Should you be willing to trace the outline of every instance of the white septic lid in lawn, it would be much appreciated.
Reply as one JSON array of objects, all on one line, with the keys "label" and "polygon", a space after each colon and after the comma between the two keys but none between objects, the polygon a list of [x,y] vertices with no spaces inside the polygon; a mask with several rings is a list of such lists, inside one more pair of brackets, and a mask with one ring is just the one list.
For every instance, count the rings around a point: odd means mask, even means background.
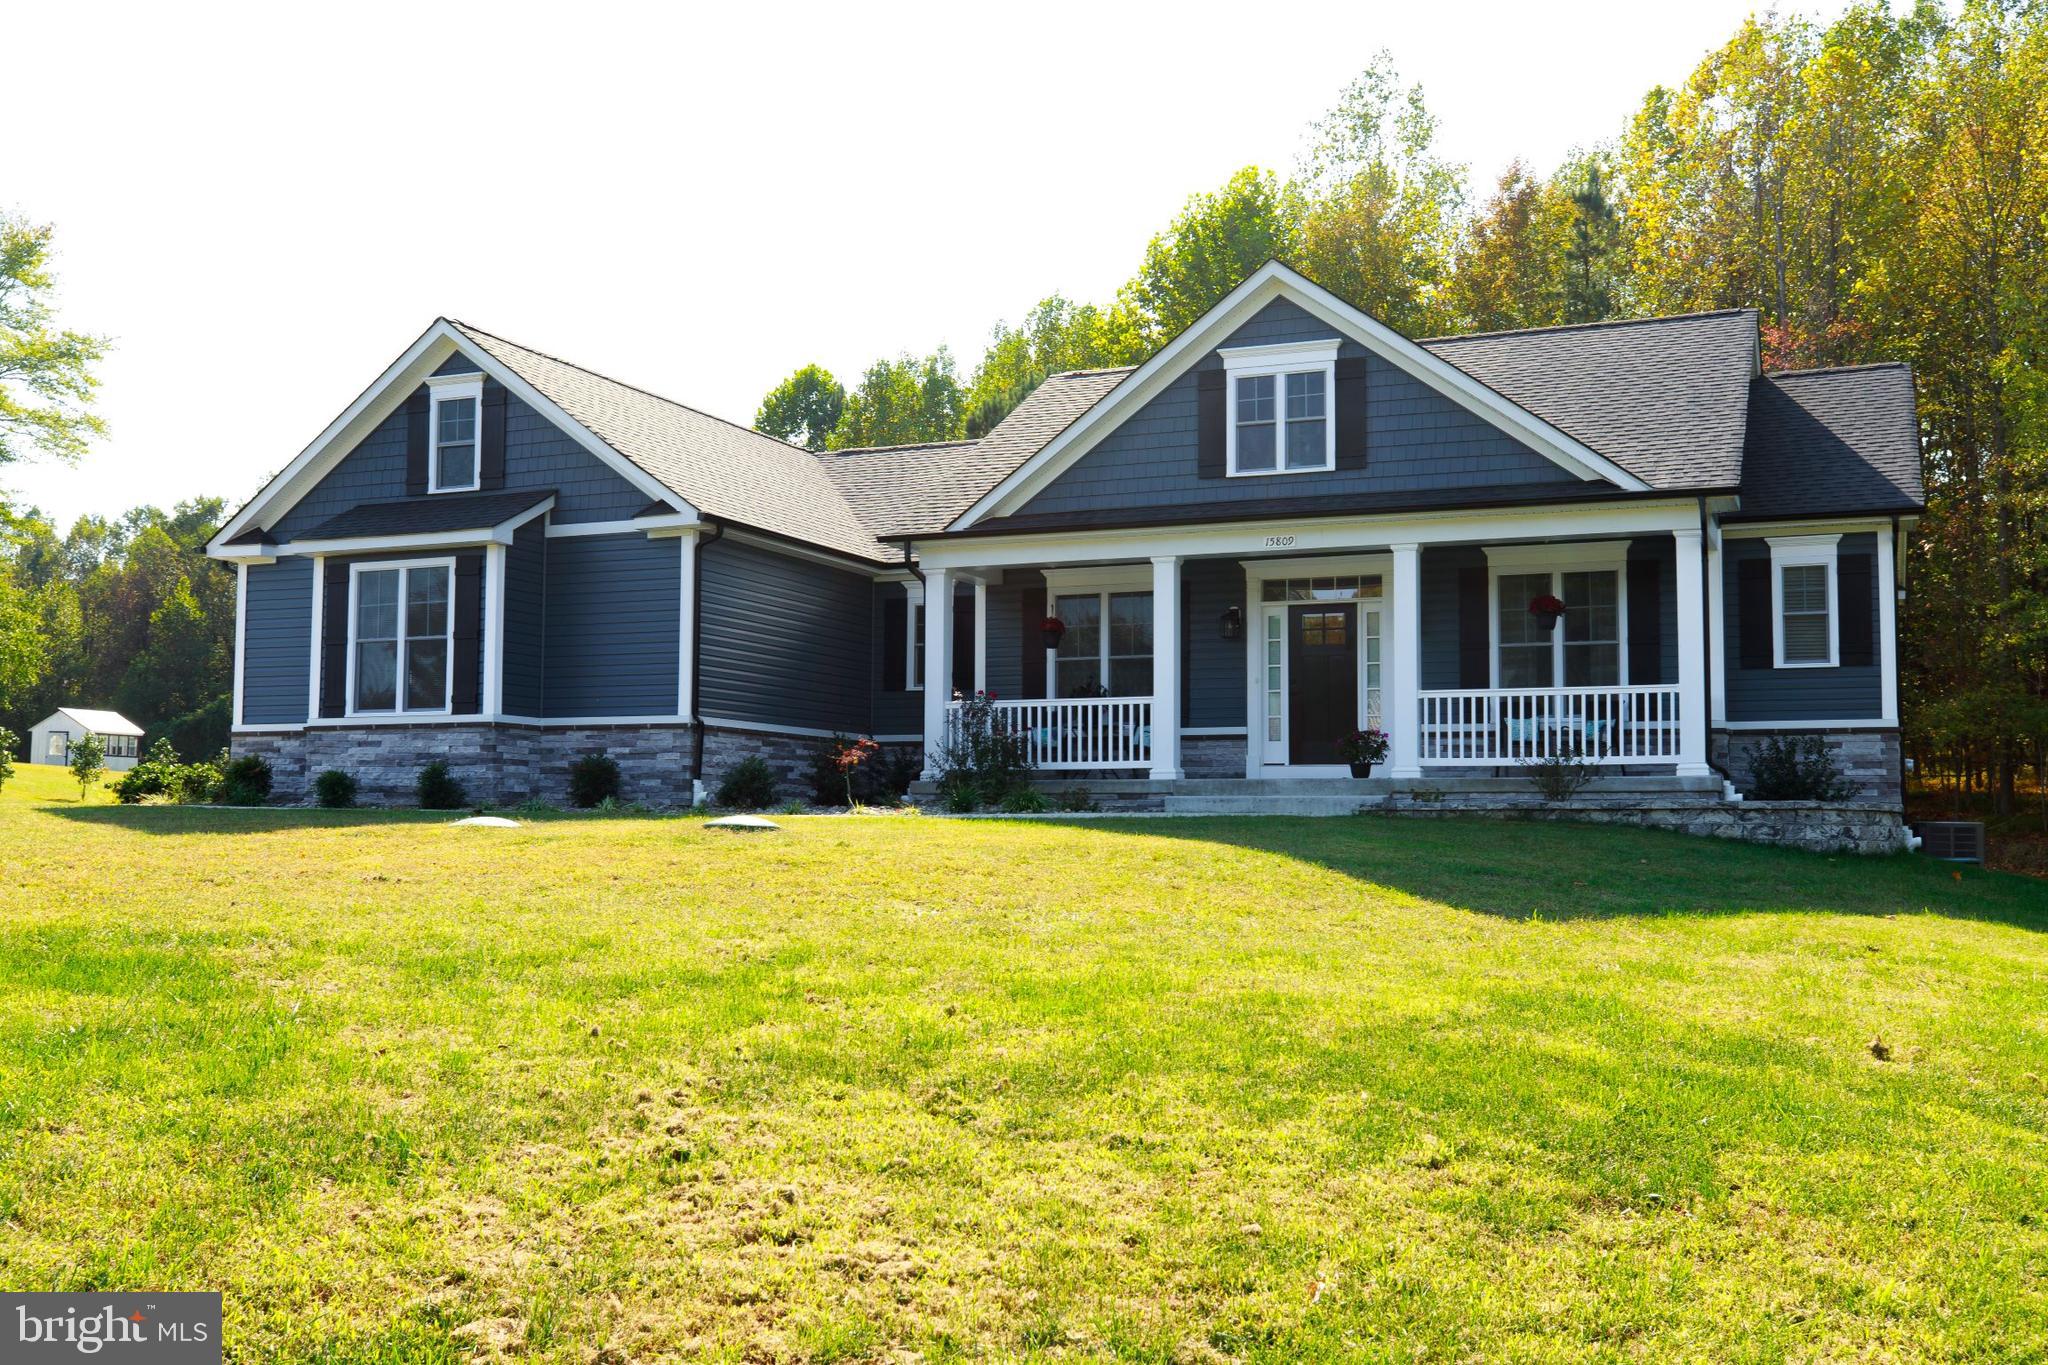
[{"label": "white septic lid in lawn", "polygon": [[465,818],[452,823],[456,827],[472,827],[502,829],[519,828],[518,822],[504,817],[479,815]]},{"label": "white septic lid in lawn", "polygon": [[721,829],[739,831],[774,831],[780,829],[777,824],[760,816],[743,814],[723,817],[708,821],[704,827],[711,829]]}]

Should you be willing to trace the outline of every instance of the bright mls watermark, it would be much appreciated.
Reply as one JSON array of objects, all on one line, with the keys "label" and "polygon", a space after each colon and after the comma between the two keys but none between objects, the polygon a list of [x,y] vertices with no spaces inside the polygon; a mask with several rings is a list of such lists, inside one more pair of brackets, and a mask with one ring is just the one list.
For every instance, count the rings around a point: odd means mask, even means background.
[{"label": "bright mls watermark", "polygon": [[222,1296],[215,1292],[163,1293],[0,1293],[0,1360],[10,1365],[34,1365],[85,1358],[124,1365],[148,1361],[148,1365],[221,1365]]}]

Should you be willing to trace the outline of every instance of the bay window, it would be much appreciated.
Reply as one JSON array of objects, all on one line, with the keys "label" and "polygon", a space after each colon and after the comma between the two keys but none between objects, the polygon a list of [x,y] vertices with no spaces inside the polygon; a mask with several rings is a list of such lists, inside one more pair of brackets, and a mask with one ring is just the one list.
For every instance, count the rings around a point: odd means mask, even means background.
[{"label": "bay window", "polygon": [[453,568],[452,560],[353,565],[350,613],[349,692],[351,714],[444,712],[450,709],[452,622],[450,596]]}]

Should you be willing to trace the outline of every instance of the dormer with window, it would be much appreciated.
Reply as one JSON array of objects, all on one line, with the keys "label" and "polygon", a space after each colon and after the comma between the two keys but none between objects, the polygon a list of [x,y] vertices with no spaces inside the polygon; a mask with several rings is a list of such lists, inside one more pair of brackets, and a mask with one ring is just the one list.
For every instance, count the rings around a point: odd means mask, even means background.
[{"label": "dormer with window", "polygon": [[482,454],[483,376],[479,374],[436,375],[428,380],[430,403],[428,426],[427,493],[471,492],[481,488]]},{"label": "dormer with window", "polygon": [[1339,342],[1335,338],[1311,343],[1221,349],[1226,380],[1227,473],[1231,478],[1333,471],[1337,466],[1337,424],[1332,410]]}]

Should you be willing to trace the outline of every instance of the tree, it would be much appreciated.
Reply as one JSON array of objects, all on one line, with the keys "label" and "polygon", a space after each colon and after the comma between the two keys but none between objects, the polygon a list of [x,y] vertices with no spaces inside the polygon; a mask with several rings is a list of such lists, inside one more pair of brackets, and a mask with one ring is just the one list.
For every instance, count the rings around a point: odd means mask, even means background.
[{"label": "tree", "polygon": [[1573,177],[1577,187],[1568,192],[1571,208],[1570,239],[1565,251],[1562,321],[1573,323],[1603,321],[1614,314],[1619,296],[1614,275],[1614,259],[1619,242],[1619,217],[1605,192],[1600,161],[1588,161],[1582,178]]},{"label": "tree", "polygon": [[90,438],[104,433],[104,422],[90,409],[98,381],[92,370],[110,346],[108,339],[53,327],[53,279],[49,267],[52,227],[0,212],[0,466],[28,458],[33,450],[66,461],[75,461],[84,451]]},{"label": "tree", "polygon": [[1476,330],[1499,330],[1548,325],[1566,320],[1566,269],[1570,244],[1569,204],[1558,193],[1532,176],[1520,161],[1514,161],[1502,175],[1493,195],[1483,204],[1473,220],[1448,294],[1460,326]]},{"label": "tree", "polygon": [[753,423],[758,430],[817,452],[824,449],[840,418],[847,398],[844,388],[828,370],[811,363],[795,371],[764,398]]},{"label": "tree", "polygon": [[14,776],[13,756],[19,741],[16,734],[0,726],[0,788],[4,788],[4,784]]},{"label": "tree", "polygon": [[1130,364],[1142,357],[1144,347],[1138,322],[1126,309],[1073,303],[1055,292],[1032,307],[1017,327],[1001,321],[992,331],[990,342],[965,395],[965,435],[977,438],[991,430],[1050,374]]},{"label": "tree", "polygon": [[106,770],[103,743],[96,734],[88,732],[70,744],[68,766],[74,778],[80,785],[80,802],[84,801],[91,786],[103,777]]},{"label": "tree", "polygon": [[894,360],[878,360],[864,373],[860,385],[848,396],[840,418],[828,442],[829,449],[923,443],[956,439],[962,430],[962,395],[951,351],[944,346],[922,359],[905,354]]},{"label": "tree", "polygon": [[1267,260],[1294,258],[1299,242],[1299,209],[1292,191],[1270,172],[1245,166],[1217,192],[1192,195],[1167,229],[1148,242],[1138,274],[1125,285],[1118,302],[1137,322],[1138,342],[1147,352],[1192,324]]}]

